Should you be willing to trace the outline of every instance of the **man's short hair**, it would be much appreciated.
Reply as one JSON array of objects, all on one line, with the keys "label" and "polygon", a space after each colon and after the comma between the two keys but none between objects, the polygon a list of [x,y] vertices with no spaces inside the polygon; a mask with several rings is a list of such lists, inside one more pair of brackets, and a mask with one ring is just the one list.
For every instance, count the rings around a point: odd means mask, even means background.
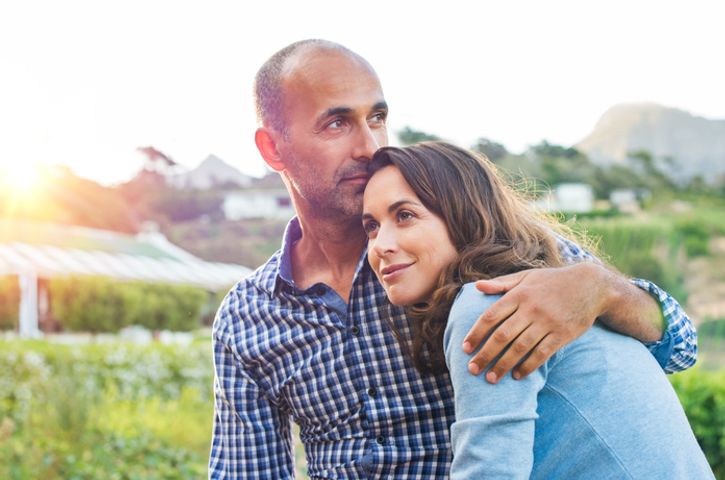
[{"label": "man's short hair", "polygon": [[293,56],[301,49],[307,47],[335,50],[343,52],[364,61],[360,56],[340,44],[322,39],[306,39],[291,44],[276,52],[261,66],[256,75],[254,85],[254,94],[257,119],[260,125],[267,125],[280,132],[286,132],[286,125],[283,110],[284,100],[281,86],[287,60]]}]

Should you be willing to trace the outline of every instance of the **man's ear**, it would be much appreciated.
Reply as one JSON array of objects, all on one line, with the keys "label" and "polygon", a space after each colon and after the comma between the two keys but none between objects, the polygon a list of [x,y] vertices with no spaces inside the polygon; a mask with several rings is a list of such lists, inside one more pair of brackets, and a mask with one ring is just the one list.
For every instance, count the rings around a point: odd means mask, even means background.
[{"label": "man's ear", "polygon": [[285,167],[278,150],[277,143],[278,134],[266,127],[259,127],[255,133],[255,142],[260,153],[269,167],[278,172],[282,171]]}]

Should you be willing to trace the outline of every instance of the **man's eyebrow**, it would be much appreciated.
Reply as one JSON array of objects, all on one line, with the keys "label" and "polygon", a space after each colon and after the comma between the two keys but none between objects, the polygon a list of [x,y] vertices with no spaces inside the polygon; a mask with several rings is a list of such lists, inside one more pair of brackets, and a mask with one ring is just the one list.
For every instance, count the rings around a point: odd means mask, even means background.
[{"label": "man's eyebrow", "polygon": [[346,115],[352,112],[352,108],[348,107],[334,107],[327,110],[320,115],[317,119],[316,124],[328,118],[335,116],[342,115]]},{"label": "man's eyebrow", "polygon": [[[335,107],[328,109],[320,115],[317,119],[316,123],[320,122],[328,118],[341,115],[347,115],[351,113],[353,109],[349,107]],[[388,111],[388,105],[386,101],[381,101],[373,104],[372,110],[377,111],[382,110],[386,112]]]}]

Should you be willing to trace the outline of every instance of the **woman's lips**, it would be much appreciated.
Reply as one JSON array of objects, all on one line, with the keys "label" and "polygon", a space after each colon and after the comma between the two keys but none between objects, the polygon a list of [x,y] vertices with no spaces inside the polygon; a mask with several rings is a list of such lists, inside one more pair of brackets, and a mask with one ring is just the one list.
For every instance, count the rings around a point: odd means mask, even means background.
[{"label": "woman's lips", "polygon": [[400,264],[396,264],[392,265],[386,267],[381,270],[381,274],[383,281],[388,282],[395,280],[397,277],[403,273],[403,271],[413,264],[413,263]]}]

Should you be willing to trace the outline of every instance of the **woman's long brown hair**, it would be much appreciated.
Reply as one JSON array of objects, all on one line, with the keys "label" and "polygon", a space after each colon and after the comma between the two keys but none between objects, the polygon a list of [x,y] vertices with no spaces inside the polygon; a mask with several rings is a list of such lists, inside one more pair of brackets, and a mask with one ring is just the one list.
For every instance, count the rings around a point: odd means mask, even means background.
[{"label": "woman's long brown hair", "polygon": [[442,273],[435,291],[426,303],[407,307],[413,337],[407,340],[394,325],[394,331],[404,350],[412,357],[414,364],[420,371],[438,373],[446,370],[443,348],[443,337],[450,308],[461,286],[475,280],[491,278],[527,269],[563,265],[555,236],[559,230],[557,223],[535,213],[518,194],[506,186],[497,173],[495,167],[486,157],[444,142],[426,142],[402,148],[388,147],[377,150],[367,170],[371,175],[385,166],[393,164],[398,169],[425,206],[444,220],[451,240],[460,256]]}]

